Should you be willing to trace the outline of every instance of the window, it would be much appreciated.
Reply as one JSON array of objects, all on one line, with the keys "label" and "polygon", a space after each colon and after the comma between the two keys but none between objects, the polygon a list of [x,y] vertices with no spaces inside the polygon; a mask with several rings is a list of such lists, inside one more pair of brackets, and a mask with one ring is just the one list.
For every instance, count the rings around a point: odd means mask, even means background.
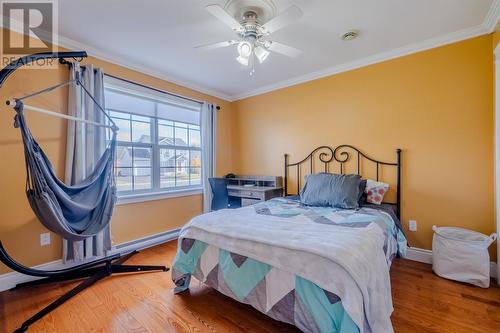
[{"label": "window", "polygon": [[175,97],[141,86],[117,80],[106,76],[105,91],[106,111],[120,129],[117,138],[116,164],[115,169],[118,195],[123,196],[169,192],[185,189],[198,189],[202,187],[201,172],[201,137],[200,118],[201,104]]}]

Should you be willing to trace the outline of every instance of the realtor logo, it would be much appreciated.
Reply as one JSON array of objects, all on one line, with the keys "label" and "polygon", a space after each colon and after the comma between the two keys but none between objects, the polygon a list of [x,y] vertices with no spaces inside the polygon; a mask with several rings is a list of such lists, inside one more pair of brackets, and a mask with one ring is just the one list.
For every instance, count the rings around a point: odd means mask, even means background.
[{"label": "realtor logo", "polygon": [[57,44],[55,39],[57,26],[56,5],[56,0],[33,1],[21,1],[11,0],[9,1],[1,1],[3,34],[2,32],[2,51],[4,55],[12,55],[31,54],[41,52],[53,52],[53,45]]}]

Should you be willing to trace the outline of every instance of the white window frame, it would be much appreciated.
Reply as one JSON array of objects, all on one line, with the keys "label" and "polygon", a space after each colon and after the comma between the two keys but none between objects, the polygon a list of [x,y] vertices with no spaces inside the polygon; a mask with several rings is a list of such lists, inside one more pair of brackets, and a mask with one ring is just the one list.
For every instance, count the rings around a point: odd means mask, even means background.
[{"label": "white window frame", "polygon": [[[106,108],[107,111],[121,112],[130,115],[134,115],[151,118],[150,131],[151,143],[146,143],[123,141],[117,141],[117,147],[121,146],[141,148],[150,148],[152,153],[151,170],[151,189],[140,190],[122,191],[118,192],[118,196],[117,205],[179,197],[201,194],[203,193],[202,163],[200,163],[200,184],[184,186],[178,186],[167,188],[161,188],[160,173],[160,149],[173,149],[193,151],[199,151],[202,157],[202,151],[201,142],[199,147],[182,146],[172,145],[165,145],[159,144],[158,129],[158,119],[187,124],[188,123],[137,113],[132,113],[122,110]],[[132,83],[127,81],[122,84],[117,84],[119,80],[112,77],[110,81],[106,76],[105,81],[105,90],[111,90],[120,93],[151,100],[155,103],[155,108],[157,108],[159,103],[165,103],[185,107],[181,97],[171,97],[169,93],[157,91],[156,89],[146,87],[139,84]],[[190,124],[199,126],[201,140],[201,124]],[[201,112],[201,101],[199,104],[199,112]]]}]

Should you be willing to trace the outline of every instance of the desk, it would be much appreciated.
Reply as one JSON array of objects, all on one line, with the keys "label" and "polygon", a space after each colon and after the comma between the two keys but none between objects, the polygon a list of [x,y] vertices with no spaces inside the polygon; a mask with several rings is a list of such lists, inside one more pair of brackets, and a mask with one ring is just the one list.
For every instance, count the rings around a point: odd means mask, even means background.
[{"label": "desk", "polygon": [[282,177],[270,176],[237,176],[234,178],[225,178],[228,191],[228,196],[233,197],[241,198],[241,207],[246,206],[277,197],[283,196]]}]

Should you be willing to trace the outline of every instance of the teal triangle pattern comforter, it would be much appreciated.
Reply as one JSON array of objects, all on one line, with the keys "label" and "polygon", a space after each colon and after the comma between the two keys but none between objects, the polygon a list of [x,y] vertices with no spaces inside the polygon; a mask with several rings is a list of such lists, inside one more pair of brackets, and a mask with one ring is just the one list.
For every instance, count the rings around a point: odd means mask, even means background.
[{"label": "teal triangle pattern comforter", "polygon": [[[178,293],[188,289],[192,277],[228,296],[239,301],[250,305],[274,319],[294,325],[305,332],[335,333],[357,333],[361,331],[343,307],[340,297],[297,275],[253,259],[195,239],[185,238],[179,240],[178,251],[173,264],[172,277],[176,287],[174,292]],[[377,223],[384,230],[385,236],[384,250],[389,267],[395,256],[406,254],[406,239],[395,216],[380,209],[365,207],[355,210],[345,210],[333,208],[304,206],[299,201],[280,198],[252,206],[258,214],[284,217],[307,216],[314,223],[334,224],[352,228],[363,228],[372,223]],[[369,331],[366,326],[363,331]]]}]

